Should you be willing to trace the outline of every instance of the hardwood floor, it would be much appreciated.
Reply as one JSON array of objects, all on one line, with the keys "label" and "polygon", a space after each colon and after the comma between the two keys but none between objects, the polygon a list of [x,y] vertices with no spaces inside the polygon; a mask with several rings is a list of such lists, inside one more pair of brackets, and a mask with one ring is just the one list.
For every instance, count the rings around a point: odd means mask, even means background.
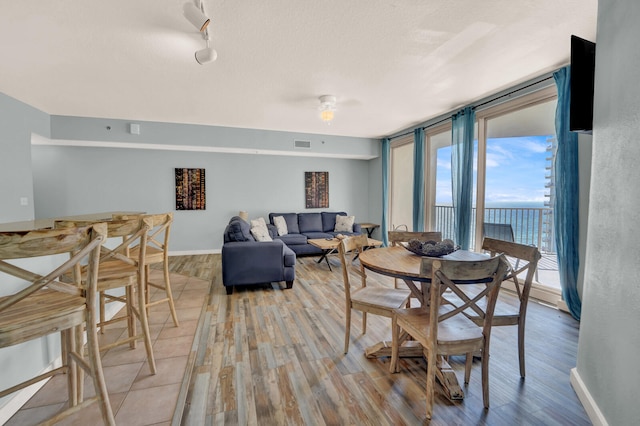
[{"label": "hardwood floor", "polygon": [[[197,349],[182,418],[182,424],[317,425],[412,425],[425,423],[425,361],[421,358],[402,359],[400,365],[401,373],[389,374],[389,359],[366,359],[364,349],[381,340],[390,340],[390,320],[369,315],[366,335],[361,335],[361,315],[353,312],[350,350],[346,356],[342,353],[344,333],[344,299],[340,266],[336,257],[331,257],[333,272],[329,271],[326,264],[317,264],[315,257],[299,257],[296,267],[296,280],[292,289],[286,290],[283,282],[256,287],[236,288],[232,295],[227,296],[221,280],[220,255],[171,257],[171,271],[212,280],[212,286],[196,337]],[[569,382],[569,370],[575,366],[579,324],[567,314],[536,303],[530,303],[527,321],[527,376],[525,381],[519,378],[516,327],[495,327],[492,333],[490,372],[491,409],[484,411],[482,403],[479,360],[475,361],[469,386],[464,386],[465,400],[452,402],[443,396],[438,384],[432,425],[474,424],[491,425],[591,425]],[[369,282],[374,285],[393,286],[392,279],[369,273]],[[464,357],[452,357],[451,363],[461,381],[464,369]]]}]

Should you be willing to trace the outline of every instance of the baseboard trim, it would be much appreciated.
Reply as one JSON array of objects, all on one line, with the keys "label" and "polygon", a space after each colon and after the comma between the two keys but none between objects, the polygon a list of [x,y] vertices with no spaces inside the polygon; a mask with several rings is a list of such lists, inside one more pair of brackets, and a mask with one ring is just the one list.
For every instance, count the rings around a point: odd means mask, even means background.
[{"label": "baseboard trim", "polygon": [[602,414],[595,401],[590,394],[579,374],[576,367],[570,370],[570,382],[592,423],[596,426],[609,426],[605,418]]}]

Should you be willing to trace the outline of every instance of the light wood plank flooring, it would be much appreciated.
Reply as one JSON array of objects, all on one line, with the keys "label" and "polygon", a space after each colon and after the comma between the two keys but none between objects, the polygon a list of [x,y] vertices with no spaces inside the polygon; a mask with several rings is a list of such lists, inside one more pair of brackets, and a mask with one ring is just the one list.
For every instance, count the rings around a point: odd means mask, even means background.
[{"label": "light wood plank flooring", "polygon": [[[135,351],[123,348],[105,356],[108,385],[118,424],[229,425],[407,425],[426,424],[424,398],[426,366],[422,358],[402,359],[400,374],[388,373],[389,359],[368,360],[363,354],[365,347],[390,338],[390,320],[369,315],[367,335],[361,335],[361,315],[354,311],[349,355],[342,354],[344,330],[344,300],[340,265],[335,257],[330,257],[333,273],[314,257],[298,258],[294,288],[286,290],[283,282],[256,287],[236,288],[233,295],[227,296],[221,281],[220,255],[170,257],[175,295],[179,297],[181,327],[174,328],[165,309],[153,315],[154,346],[160,370],[157,376],[148,375],[141,344]],[[590,423],[569,382],[569,370],[575,366],[579,324],[567,314],[531,302],[527,324],[527,379],[519,378],[515,327],[500,327],[493,330],[490,370],[491,408],[486,412],[482,405],[479,362],[475,360],[470,384],[464,388],[466,399],[451,403],[437,390],[432,425],[586,425]],[[65,399],[54,382],[49,382],[12,420],[9,424],[36,424],[42,413],[60,406]],[[93,424],[99,417],[90,411],[69,424]],[[370,273],[371,284],[393,286],[391,279]],[[452,357],[451,362],[461,381],[464,369],[462,357]]]},{"label": "light wood plank flooring", "polygon": [[[236,288],[232,296],[227,296],[222,284],[218,255],[203,260],[195,257],[175,265],[174,272],[185,273],[190,270],[213,274],[211,291],[181,424],[300,425],[412,425],[425,423],[425,361],[419,358],[401,360],[401,373],[389,374],[389,359],[368,359],[363,355],[365,347],[390,338],[390,320],[369,315],[367,335],[361,335],[361,315],[354,311],[349,354],[342,354],[344,330],[344,301],[340,265],[336,258],[331,258],[333,272],[329,271],[325,263],[317,264],[314,257],[298,258],[295,284],[291,290],[284,289],[284,283],[275,283],[259,287]],[[527,319],[527,376],[524,381],[519,378],[516,327],[498,327],[493,330],[490,370],[491,409],[484,411],[482,403],[479,361],[475,360],[470,384],[464,388],[466,399],[452,403],[437,390],[432,425],[468,424],[501,425],[584,425],[591,424],[569,382],[569,370],[575,366],[579,324],[567,314],[532,302]],[[369,280],[374,285],[393,286],[390,278],[370,273]],[[464,369],[463,357],[452,357],[451,363],[461,381]]]}]

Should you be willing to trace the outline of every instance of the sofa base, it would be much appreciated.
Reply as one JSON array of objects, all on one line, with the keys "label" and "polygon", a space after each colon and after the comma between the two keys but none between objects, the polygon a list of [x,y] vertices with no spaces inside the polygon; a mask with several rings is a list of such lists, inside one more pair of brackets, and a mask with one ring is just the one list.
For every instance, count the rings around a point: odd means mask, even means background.
[{"label": "sofa base", "polygon": [[[233,294],[234,286],[232,285],[228,286],[225,286],[226,293],[227,295],[231,295]],[[286,289],[290,289],[293,287],[294,281],[286,281]]]}]

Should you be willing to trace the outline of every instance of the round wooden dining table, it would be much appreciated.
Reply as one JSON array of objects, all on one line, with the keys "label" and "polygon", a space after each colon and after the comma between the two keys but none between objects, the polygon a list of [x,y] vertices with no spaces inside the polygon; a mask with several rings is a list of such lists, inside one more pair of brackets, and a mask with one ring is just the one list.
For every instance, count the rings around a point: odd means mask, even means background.
[{"label": "round wooden dining table", "polygon": [[[364,268],[380,274],[400,279],[405,282],[412,293],[412,297],[418,299],[422,307],[426,306],[429,295],[430,276],[420,274],[421,265],[423,257],[415,254],[400,245],[388,247],[371,249],[362,252],[359,259]],[[441,358],[436,374],[443,387],[444,392],[451,399],[464,399],[464,393],[459,384],[456,375],[445,359]],[[485,260],[489,256],[483,253],[479,253],[466,250],[459,250],[439,258],[443,259],[470,261]],[[391,356],[391,342],[382,341],[366,349],[365,354],[368,358],[387,357]],[[400,349],[400,357],[415,357],[422,356],[422,347],[416,341],[407,341]]]},{"label": "round wooden dining table", "polygon": [[[412,296],[418,299],[423,307],[424,306],[428,296],[430,277],[420,275],[421,262],[423,257],[415,254],[401,246],[387,247],[367,250],[360,254],[360,262],[367,269],[380,274],[400,279],[404,281],[412,292]],[[439,258],[442,259],[470,261],[474,261],[486,259],[488,255],[483,253],[474,252],[466,250],[458,250]]]}]

